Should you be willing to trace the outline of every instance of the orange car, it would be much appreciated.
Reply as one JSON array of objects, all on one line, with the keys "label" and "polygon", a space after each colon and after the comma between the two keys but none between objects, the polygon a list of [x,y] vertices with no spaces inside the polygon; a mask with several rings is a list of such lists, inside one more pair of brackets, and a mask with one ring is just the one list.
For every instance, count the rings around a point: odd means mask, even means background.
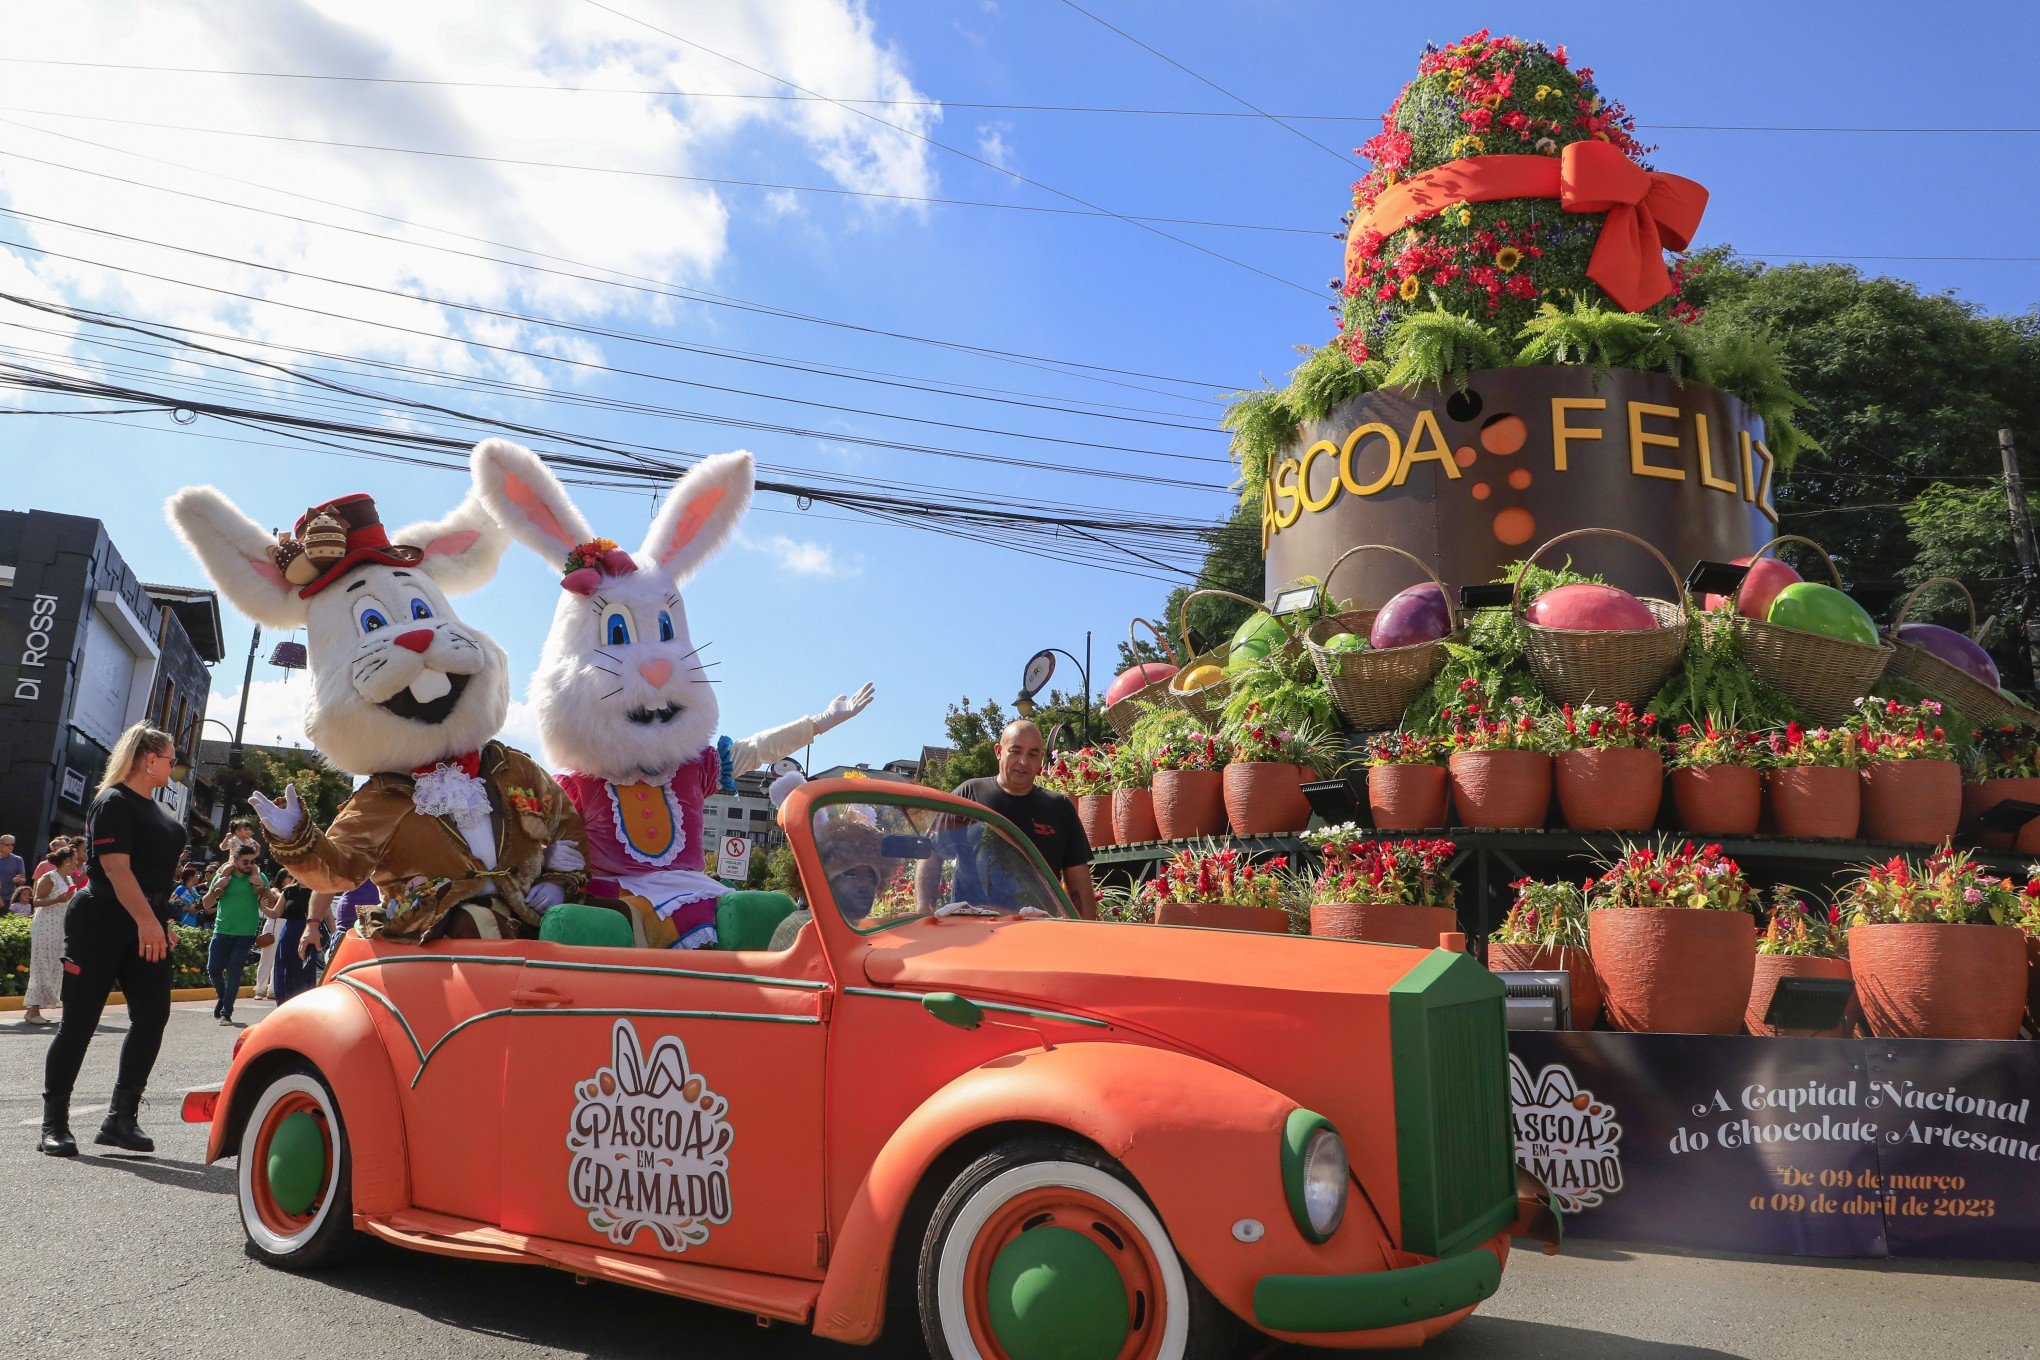
[{"label": "orange car", "polygon": [[238,1154],[238,1209],[255,1253],[286,1270],[327,1265],[365,1235],[441,1255],[543,1265],[735,1308],[854,1343],[877,1338],[891,1293],[914,1298],[936,1357],[1076,1360],[1222,1354],[1245,1323],[1273,1338],[1355,1348],[1411,1346],[1445,1329],[1497,1289],[1513,1229],[1555,1240],[1556,1223],[1514,1169],[1500,985],[1464,954],[1279,936],[1079,920],[1028,840],[986,808],[920,787],[825,779],[794,792],[781,816],[815,913],[782,949],[657,952],[532,942],[344,943],[324,981],[245,1033],[223,1086],[186,1097],[186,1118],[211,1123],[208,1160]]}]

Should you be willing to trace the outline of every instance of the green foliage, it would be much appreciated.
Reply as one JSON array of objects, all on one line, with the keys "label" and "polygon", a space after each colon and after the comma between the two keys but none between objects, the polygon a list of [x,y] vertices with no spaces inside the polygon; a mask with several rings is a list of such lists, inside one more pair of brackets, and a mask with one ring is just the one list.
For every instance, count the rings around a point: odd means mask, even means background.
[{"label": "green foliage", "polygon": [[1220,426],[1232,433],[1230,453],[1240,470],[1236,487],[1257,498],[1277,455],[1293,436],[1300,421],[1285,390],[1268,389],[1239,393],[1220,419]]},{"label": "green foliage", "polygon": [[[1796,706],[1761,681],[1742,658],[1740,645],[1733,628],[1717,628],[1711,641],[1704,634],[1697,615],[1690,621],[1682,662],[1645,708],[1659,717],[1662,730],[1675,731],[1682,722],[1703,730],[1710,720],[1717,728],[1755,731],[1777,727],[1802,716]],[[1732,606],[1725,603],[1719,608],[1732,613]]]},{"label": "green foliage", "polygon": [[954,752],[933,776],[938,786],[945,790],[953,789],[966,780],[996,774],[997,762],[994,747],[1001,730],[1010,719],[996,700],[974,707],[967,696],[947,709],[944,722],[946,742]]},{"label": "green foliage", "polygon": [[1767,444],[1782,468],[1789,469],[1801,455],[1822,453],[1821,445],[1793,422],[1795,414],[1809,404],[1793,386],[1783,343],[1765,328],[1737,328],[1721,320],[1704,321],[1685,330],[1693,352],[1693,372],[1702,381],[1740,397],[1764,422]]},{"label": "green foliage", "polygon": [[[1515,698],[1538,699],[1541,695],[1524,653],[1525,634],[1516,611],[1506,608],[1476,610],[1468,620],[1465,640],[1443,643],[1448,661],[1429,687],[1407,708],[1403,728],[1414,731],[1432,731],[1442,710],[1460,701],[1460,685],[1471,678],[1499,702]],[[1581,582],[1601,582],[1601,576],[1574,573],[1569,561],[1556,569],[1517,562],[1504,567],[1496,581],[1513,583],[1520,573],[1523,577],[1522,602],[1526,608],[1540,593],[1560,585]]]},{"label": "green foliage", "polygon": [[763,880],[758,886],[765,890],[785,893],[802,902],[805,897],[796,863],[790,845],[782,842],[763,857],[754,857],[754,866],[763,863]]},{"label": "green foliage", "polygon": [[1330,344],[1309,352],[1303,363],[1293,370],[1286,394],[1287,404],[1302,423],[1326,419],[1341,403],[1380,387],[1387,371],[1380,361],[1370,361],[1356,365],[1337,344]]},{"label": "green foliage", "polygon": [[[26,993],[31,946],[32,917],[11,914],[0,914],[0,996],[18,996]],[[204,929],[173,925],[167,927],[172,940],[173,989],[208,986],[205,966],[211,931]]]},{"label": "green foliage", "polygon": [[1505,361],[1502,348],[1488,328],[1470,318],[1439,308],[1406,316],[1389,333],[1383,349],[1389,364],[1383,380],[1386,386],[1415,387],[1442,385],[1449,377],[1463,390],[1469,371],[1499,366]]},{"label": "green foliage", "polygon": [[[247,749],[244,754],[244,768],[254,780],[254,789],[273,799],[281,799],[285,786],[295,784],[313,824],[324,826],[331,821],[353,790],[353,777],[326,765],[303,759],[278,758],[258,749]],[[232,811],[236,814],[247,811],[245,805]]]},{"label": "green foliage", "polygon": [[1692,353],[1685,326],[1645,313],[1632,313],[1577,297],[1569,311],[1546,302],[1519,333],[1524,342],[1515,360],[1520,365],[1556,365],[1577,364],[1682,374]]}]

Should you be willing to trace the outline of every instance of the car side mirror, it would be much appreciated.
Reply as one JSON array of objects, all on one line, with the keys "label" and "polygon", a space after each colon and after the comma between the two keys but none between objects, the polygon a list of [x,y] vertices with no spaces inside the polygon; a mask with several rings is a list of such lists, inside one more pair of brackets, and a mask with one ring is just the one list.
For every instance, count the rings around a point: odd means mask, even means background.
[{"label": "car side mirror", "polygon": [[942,1022],[964,1030],[976,1030],[984,1020],[984,1009],[970,1000],[953,992],[932,992],[924,995],[920,1001],[927,1012]]}]

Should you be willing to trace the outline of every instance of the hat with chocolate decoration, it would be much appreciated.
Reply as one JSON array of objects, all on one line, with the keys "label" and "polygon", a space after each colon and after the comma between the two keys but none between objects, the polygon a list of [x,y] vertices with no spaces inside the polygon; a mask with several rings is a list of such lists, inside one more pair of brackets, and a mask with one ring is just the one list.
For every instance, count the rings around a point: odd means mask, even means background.
[{"label": "hat with chocolate decoration", "polygon": [[423,548],[390,543],[371,495],[355,493],[309,508],[298,520],[292,533],[279,532],[278,542],[270,551],[276,566],[288,582],[299,587],[299,598],[309,598],[333,583],[352,567],[368,561],[393,566],[414,566],[424,558]]}]

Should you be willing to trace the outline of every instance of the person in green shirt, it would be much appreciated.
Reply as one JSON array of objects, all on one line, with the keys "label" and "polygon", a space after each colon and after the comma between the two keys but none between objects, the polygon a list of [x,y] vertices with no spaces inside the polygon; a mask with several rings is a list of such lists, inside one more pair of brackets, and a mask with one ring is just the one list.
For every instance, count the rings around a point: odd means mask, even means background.
[{"label": "person in green shirt", "polygon": [[217,912],[208,953],[207,971],[217,996],[215,1015],[222,1025],[231,1025],[242,976],[263,927],[262,903],[270,895],[270,885],[256,864],[256,851],[251,845],[237,848],[227,863],[216,873],[205,894],[202,905]]}]

